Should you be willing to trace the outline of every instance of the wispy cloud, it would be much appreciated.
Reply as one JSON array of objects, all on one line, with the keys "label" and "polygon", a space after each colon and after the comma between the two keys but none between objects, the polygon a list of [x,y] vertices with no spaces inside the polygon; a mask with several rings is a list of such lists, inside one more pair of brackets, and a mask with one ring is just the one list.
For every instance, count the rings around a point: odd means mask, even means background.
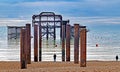
[{"label": "wispy cloud", "polygon": [[76,23],[78,23],[82,25],[92,25],[97,24],[95,25],[100,24],[98,25],[102,24],[106,25],[113,24],[120,24],[120,17],[66,17],[66,19],[69,18],[70,20],[70,24],[72,24],[72,25]]},{"label": "wispy cloud", "polygon": [[28,2],[22,2],[14,4],[12,5],[19,6],[33,7],[43,6],[41,7],[47,6],[51,6],[58,7],[56,6],[61,7],[59,6],[64,7],[68,6],[71,7],[72,6],[80,8],[89,7],[97,8],[98,6],[98,8],[107,7],[115,7],[112,5],[116,5],[114,6],[119,5],[120,1],[118,0],[113,0],[115,1],[111,0],[112,1],[108,0],[85,0],[83,1],[42,1]]},{"label": "wispy cloud", "polygon": [[[82,15],[83,16],[88,16],[86,15],[91,16],[97,16],[97,15],[99,16],[104,15],[102,16],[106,16],[108,15],[113,16],[115,15],[120,16],[119,11],[120,13],[120,10],[118,10],[120,1],[118,0],[111,1],[107,0],[85,0],[83,1],[76,1],[78,2],[74,1],[71,2],[67,1],[57,1],[59,2],[55,1],[43,1],[31,2],[27,2],[17,3],[13,5],[16,6],[20,6],[30,8],[35,8],[37,11],[37,9],[40,10],[45,10],[45,11],[49,10],[47,11],[51,10],[62,13],[66,14],[64,15],[78,16]],[[72,14],[75,13],[74,15]]]},{"label": "wispy cloud", "polygon": [[[41,0],[43,1],[37,0],[34,1],[30,0],[31,1],[27,0],[27,1],[22,0],[21,2],[16,0],[14,0],[16,1],[11,3],[7,2],[8,3],[2,2],[0,4],[0,9],[1,9],[0,13],[0,17],[3,18],[8,18],[6,19],[1,19],[0,22],[1,25],[12,24],[17,24],[17,22],[22,23],[24,23],[26,20],[26,24],[27,22],[31,22],[31,16],[34,14],[38,14],[43,11],[51,11],[56,13],[57,14],[61,14],[65,20],[68,19],[70,19],[71,24],[77,23],[89,25],[94,24],[120,24],[120,9],[119,11],[120,5],[119,6],[120,0],[74,0],[76,1],[72,0],[68,1],[66,0],[58,1],[54,0],[50,1],[46,0]],[[9,18],[13,18],[12,17],[16,19],[13,21]],[[5,20],[8,20],[8,22],[5,22]]]},{"label": "wispy cloud", "polygon": [[11,13],[15,12],[13,13],[16,13],[11,15],[14,16],[18,17],[20,14],[20,16],[23,15],[31,15],[35,13],[38,13],[42,11],[53,11],[57,13],[60,13],[67,16],[79,16],[77,17],[84,16],[120,16],[120,9],[119,11],[120,5],[119,6],[120,1],[118,0],[81,0],[83,1],[79,0],[75,1],[74,0],[70,1],[72,0],[68,1],[67,0],[57,1],[54,0],[50,1],[44,0],[40,1],[37,0],[33,1],[29,1],[15,2],[15,3],[13,2],[12,4],[8,2],[9,3],[0,3],[0,7],[1,11],[0,14],[5,14],[9,17]]},{"label": "wispy cloud", "polygon": [[22,26],[26,24],[26,23],[30,23],[32,21],[28,20],[25,20],[12,18],[1,18],[0,21],[0,26]]},{"label": "wispy cloud", "polygon": [[[118,24],[120,24],[120,17],[99,17],[95,16],[97,17],[64,17],[64,20],[68,20],[69,19],[70,20],[70,24],[72,25],[76,23],[83,25],[89,26],[90,25],[102,25],[100,24],[105,25]],[[31,19],[27,19],[21,18],[22,19],[16,18],[1,18],[0,21],[0,26],[13,25],[25,25],[27,23],[32,23]]]},{"label": "wispy cloud", "polygon": [[31,7],[44,6],[42,7],[47,6],[60,6],[58,7],[62,6],[60,7],[67,6],[77,6],[82,3],[78,2],[72,2],[64,1],[56,2],[58,1],[52,2],[44,1],[40,1],[38,2],[26,2],[14,4],[16,6],[22,6]]}]

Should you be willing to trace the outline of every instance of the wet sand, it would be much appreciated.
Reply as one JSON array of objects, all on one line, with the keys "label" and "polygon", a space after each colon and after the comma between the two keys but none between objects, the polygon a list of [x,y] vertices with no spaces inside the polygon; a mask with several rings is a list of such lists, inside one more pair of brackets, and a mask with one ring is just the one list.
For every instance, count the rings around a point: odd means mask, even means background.
[{"label": "wet sand", "polygon": [[0,72],[120,72],[120,63],[119,61],[115,62],[117,61],[88,61],[87,63],[87,67],[80,67],[80,64],[74,64],[74,62],[32,62],[32,63],[27,65],[27,69],[20,69],[20,62],[8,61],[9,62],[5,61],[0,61]]}]

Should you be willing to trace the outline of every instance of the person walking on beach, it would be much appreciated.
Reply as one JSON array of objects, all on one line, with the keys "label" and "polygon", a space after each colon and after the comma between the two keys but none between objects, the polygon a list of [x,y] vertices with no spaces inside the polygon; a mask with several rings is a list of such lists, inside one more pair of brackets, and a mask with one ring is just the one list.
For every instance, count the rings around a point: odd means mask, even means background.
[{"label": "person walking on beach", "polygon": [[118,61],[118,55],[116,55],[116,61]]},{"label": "person walking on beach", "polygon": [[53,55],[54,61],[55,63],[56,61],[56,54]]}]

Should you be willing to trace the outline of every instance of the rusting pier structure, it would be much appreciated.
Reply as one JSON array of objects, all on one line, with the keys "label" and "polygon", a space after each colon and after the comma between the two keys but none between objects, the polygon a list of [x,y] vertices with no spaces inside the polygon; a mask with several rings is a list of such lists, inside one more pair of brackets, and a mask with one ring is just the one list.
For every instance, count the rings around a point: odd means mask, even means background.
[{"label": "rusting pier structure", "polygon": [[86,49],[87,51],[86,46],[87,38],[86,40],[87,34],[86,33],[87,31],[85,26],[84,28],[80,30],[80,42],[81,40],[80,45],[80,54],[81,52],[80,57],[80,66],[82,67],[86,67]]},{"label": "rusting pier structure", "polygon": [[34,61],[37,62],[38,62],[38,25],[34,25]]},{"label": "rusting pier structure", "polygon": [[7,40],[14,39],[20,38],[20,34],[21,28],[24,28],[26,26],[7,26],[7,37],[8,35],[7,39],[9,39]]},{"label": "rusting pier structure", "polygon": [[23,69],[27,68],[27,64],[26,60],[27,62],[26,57],[26,53],[25,40],[25,29],[21,29],[21,34],[20,39],[21,37],[20,42],[21,40],[20,45],[20,57],[21,65],[21,69]]},{"label": "rusting pier structure", "polygon": [[32,18],[32,25],[35,26],[33,25],[38,25],[39,31],[38,29],[39,33],[39,38],[38,36],[39,40],[39,61],[43,60],[42,59],[42,54],[41,56],[42,52],[42,37],[46,37],[47,41],[49,37],[53,38],[54,42],[54,46],[55,45],[56,35],[56,28],[60,28],[60,37],[62,41],[62,61],[65,61],[65,41],[64,43],[65,39],[64,41],[65,36],[65,32],[67,23],[69,23],[69,19],[68,21],[64,21],[62,20],[62,16],[60,15],[56,15],[55,13],[51,12],[43,12],[38,15],[33,15]]},{"label": "rusting pier structure", "polygon": [[26,24],[25,28],[23,28],[21,29],[20,42],[20,59],[21,65],[21,69],[27,68],[27,64],[31,64],[31,25],[30,24]]},{"label": "rusting pier structure", "polygon": [[70,37],[71,31],[70,33],[71,27],[69,23],[66,27],[66,61],[70,61]]},{"label": "rusting pier structure", "polygon": [[[68,21],[64,21],[62,20],[62,16],[60,15],[56,15],[55,13],[51,12],[43,12],[38,15],[33,15],[32,18],[32,25],[34,29],[34,60],[35,62],[42,61],[42,38],[45,37],[46,37],[47,40],[49,40],[49,37],[53,38],[54,42],[54,46],[55,45],[56,35],[56,29],[59,28],[60,28],[61,47],[63,48],[61,48],[62,54],[62,61],[64,61],[69,62],[70,60],[70,40],[73,36],[74,40],[74,63],[77,64],[80,62],[80,66],[82,67],[86,67],[86,54],[87,56],[86,51],[87,51],[86,47],[87,33],[87,31],[86,26],[82,26],[79,24],[74,24],[74,26],[71,26],[69,23],[69,19]],[[21,57],[21,67],[22,69],[27,68],[26,65],[26,64],[30,64],[31,62],[31,37],[30,32],[31,34],[30,27],[31,29],[30,24],[26,24],[25,28],[23,29],[21,29],[21,34],[20,39],[21,39],[20,43],[21,53],[20,51]]]},{"label": "rusting pier structure", "polygon": [[74,63],[79,63],[79,24],[74,24]]}]

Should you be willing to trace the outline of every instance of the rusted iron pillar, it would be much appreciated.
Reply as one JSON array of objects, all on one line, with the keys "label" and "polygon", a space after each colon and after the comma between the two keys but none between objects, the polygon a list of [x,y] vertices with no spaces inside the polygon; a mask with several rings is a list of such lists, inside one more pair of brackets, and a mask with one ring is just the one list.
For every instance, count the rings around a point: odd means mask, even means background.
[{"label": "rusted iron pillar", "polygon": [[34,61],[37,62],[38,62],[38,25],[34,25]]},{"label": "rusted iron pillar", "polygon": [[20,42],[20,59],[21,65],[21,69],[23,69],[27,68],[27,64],[26,55],[26,36],[25,31],[26,33],[25,29],[21,29]]},{"label": "rusted iron pillar", "polygon": [[80,66],[82,67],[86,67],[86,34],[87,36],[86,32],[86,28],[82,28],[84,29],[81,29],[80,34],[80,45],[81,51],[80,49],[81,53],[80,58],[81,59],[80,62]]},{"label": "rusted iron pillar", "polygon": [[66,61],[70,61],[70,25],[67,25],[66,28]]},{"label": "rusted iron pillar", "polygon": [[62,24],[62,61],[65,61],[65,24]]},{"label": "rusted iron pillar", "polygon": [[74,24],[74,63],[79,63],[79,24]]},{"label": "rusted iron pillar", "polygon": [[60,23],[60,38],[62,41],[62,23],[63,25],[62,17],[59,19],[61,20]]},{"label": "rusted iron pillar", "polygon": [[49,36],[49,32],[48,27],[49,29],[48,24],[47,22],[47,24],[46,28],[47,26],[46,31],[46,38],[48,41]]},{"label": "rusted iron pillar", "polygon": [[[39,25],[39,61],[42,61],[42,31],[41,22]],[[41,20],[41,19],[40,18],[40,20]]]},{"label": "rusted iron pillar", "polygon": [[30,64],[31,64],[31,28],[30,24],[26,24],[26,37],[27,35],[26,40],[27,46],[26,44],[27,52],[27,63]]},{"label": "rusted iron pillar", "polygon": [[[54,23],[54,46],[56,43],[56,29],[55,26],[56,28],[55,22]],[[55,15],[54,17],[54,21],[55,21]]]}]

